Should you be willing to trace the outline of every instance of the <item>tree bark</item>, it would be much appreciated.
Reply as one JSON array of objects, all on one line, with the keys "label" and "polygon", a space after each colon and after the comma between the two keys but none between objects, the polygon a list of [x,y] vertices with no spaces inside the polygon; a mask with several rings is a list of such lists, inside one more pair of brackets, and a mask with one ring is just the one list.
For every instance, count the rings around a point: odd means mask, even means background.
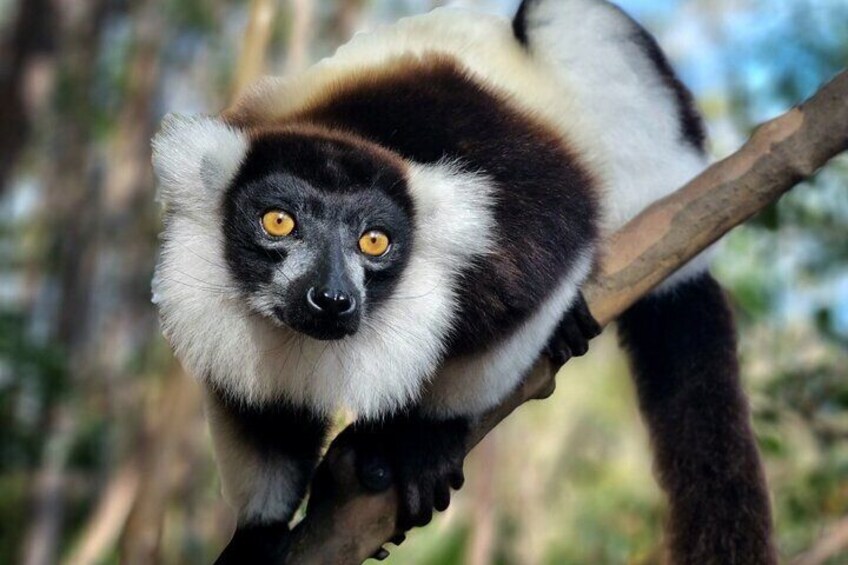
[{"label": "tree bark", "polygon": [[312,42],[312,37],[314,30],[314,6],[312,0],[291,0],[292,19],[287,48],[287,56],[285,64],[285,73],[289,74],[299,72],[307,66],[309,58],[309,47]]},{"label": "tree bark", "polygon": [[[4,193],[10,173],[26,143],[31,127],[33,101],[28,100],[33,80],[29,75],[39,73],[40,64],[52,60],[56,50],[57,16],[55,3],[51,0],[29,0],[18,3],[16,20],[5,41],[0,42],[0,196]],[[43,90],[38,98],[42,101],[45,97]]]},{"label": "tree bark", "polygon": [[[60,234],[57,230],[51,243],[52,251],[37,259],[42,271],[55,275],[60,290],[59,305],[52,323],[52,339],[68,351],[69,382],[78,387],[84,386],[85,362],[77,347],[87,327],[88,315],[87,286],[89,270],[85,268],[90,258],[90,230],[84,229],[86,217],[82,210],[96,211],[96,206],[86,201],[88,168],[87,149],[91,141],[89,116],[92,108],[89,92],[99,42],[108,8],[104,0],[97,0],[76,11],[59,9],[59,4],[41,2],[21,3],[21,25],[33,25],[32,30],[18,30],[22,37],[29,33],[58,35],[58,40],[42,38],[21,39],[42,46],[26,55],[28,65],[47,53],[46,46],[60,44],[65,47],[56,57],[55,64],[65,75],[67,92],[61,106],[56,108],[53,118],[63,123],[54,133],[56,153],[51,155],[44,178],[47,194],[45,200],[56,204],[34,221],[64,226]],[[45,438],[40,468],[34,473],[32,510],[20,562],[30,565],[54,563],[59,552],[65,514],[66,466],[76,427],[76,414],[59,395],[48,395],[38,425]],[[29,122],[25,115],[0,116],[0,153],[6,151],[6,144],[24,144]],[[17,159],[18,149],[14,149],[0,159]],[[9,172],[5,164],[0,164],[0,176]],[[26,111],[22,108],[12,108],[12,113]],[[18,126],[22,131],[6,133]],[[15,96],[11,91],[1,95]]]},{"label": "tree bark", "polygon": [[[848,148],[848,71],[843,71],[806,102],[758,128],[747,143],[733,155],[715,164],[674,194],[652,205],[609,239],[598,269],[584,289],[590,309],[601,324],[606,325],[676,270],[731,229],[748,219],[801,181],[811,176],[830,159]],[[313,492],[321,494],[310,501],[305,518],[296,526],[288,562],[302,564],[358,564],[373,554],[395,534],[396,495],[393,489],[379,494],[367,494],[358,485],[353,468],[352,453],[334,444],[329,449],[315,476]],[[471,449],[493,428],[519,406],[528,400],[547,397],[553,392],[555,368],[546,360],[540,360],[518,389],[500,405],[481,418],[473,429],[467,449]]]},{"label": "tree bark", "polygon": [[277,4],[271,0],[253,0],[247,27],[245,31],[234,79],[232,100],[236,100],[264,71],[267,47],[272,35],[273,25],[277,10]]}]

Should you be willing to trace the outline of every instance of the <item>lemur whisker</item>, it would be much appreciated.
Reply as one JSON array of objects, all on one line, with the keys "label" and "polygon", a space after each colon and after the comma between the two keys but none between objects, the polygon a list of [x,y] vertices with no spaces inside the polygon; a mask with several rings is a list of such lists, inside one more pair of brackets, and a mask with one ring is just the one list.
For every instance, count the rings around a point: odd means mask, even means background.
[{"label": "lemur whisker", "polygon": [[[182,247],[196,257],[200,259],[208,264],[226,271],[227,267],[204,256],[199,253],[191,246],[179,240],[174,239],[173,241]],[[219,244],[220,242],[223,240],[219,240]]]}]

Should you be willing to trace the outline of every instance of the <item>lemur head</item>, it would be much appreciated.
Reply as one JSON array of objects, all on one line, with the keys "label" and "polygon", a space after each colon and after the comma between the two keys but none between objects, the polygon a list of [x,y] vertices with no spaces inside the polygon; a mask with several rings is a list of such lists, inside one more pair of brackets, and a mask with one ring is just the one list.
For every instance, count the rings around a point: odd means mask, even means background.
[{"label": "lemur head", "polygon": [[154,164],[165,209],[162,251],[154,279],[154,301],[158,304],[163,330],[188,371],[250,401],[285,396],[325,411],[343,404],[370,415],[408,401],[439,364],[458,306],[454,292],[463,268],[491,248],[495,239],[490,184],[485,175],[462,170],[453,163],[418,164],[356,136],[312,127],[237,128],[216,117],[168,118],[154,141]]},{"label": "lemur head", "polygon": [[[186,186],[165,196],[177,209],[176,214],[203,215],[220,231],[226,267],[235,290],[240,292],[253,311],[276,323],[319,340],[341,339],[356,332],[363,317],[375,310],[396,284],[411,252],[413,206],[406,188],[404,164],[400,159],[362,140],[309,127],[240,132],[214,120],[193,120],[186,129],[195,129],[193,143],[200,143],[208,136],[207,147],[170,147],[170,151],[196,153],[200,185],[194,189],[210,196],[199,201],[197,192],[186,199]],[[173,156],[158,151],[158,170],[166,185]],[[180,123],[165,127],[178,128],[187,126]]]},{"label": "lemur head", "polygon": [[287,130],[255,133],[238,172],[222,197],[222,222],[226,262],[234,280],[254,310],[280,324],[320,340],[340,339],[356,332],[363,316],[368,316],[392,290],[409,257],[412,241],[412,203],[407,193],[402,162],[358,141],[311,130]]}]

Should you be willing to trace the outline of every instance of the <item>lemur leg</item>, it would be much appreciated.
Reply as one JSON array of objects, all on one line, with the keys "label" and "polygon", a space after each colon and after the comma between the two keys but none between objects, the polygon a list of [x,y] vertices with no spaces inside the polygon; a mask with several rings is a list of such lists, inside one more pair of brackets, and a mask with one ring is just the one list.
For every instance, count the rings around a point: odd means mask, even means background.
[{"label": "lemur leg", "polygon": [[357,422],[342,433],[342,441],[348,442],[354,449],[358,478],[365,488],[379,492],[395,484],[399,495],[398,527],[403,531],[430,523],[434,510],[443,511],[449,506],[451,489],[458,490],[465,481],[462,470],[470,421],[462,417],[439,419],[423,415],[417,410],[401,413],[378,422]]},{"label": "lemur leg", "polygon": [[641,411],[652,438],[658,480],[668,496],[670,511],[667,538],[672,564],[777,564],[776,550],[772,544],[772,528],[769,497],[750,419],[749,407],[740,382],[734,325],[731,312],[721,288],[709,274],[704,273],[669,290],[651,295],[637,303],[619,319],[619,331],[623,344],[628,348]]},{"label": "lemur leg", "polygon": [[225,497],[238,513],[237,527],[233,537],[216,562],[221,565],[233,564],[281,562],[288,549],[289,531],[288,524],[304,496],[327,431],[328,421],[307,411],[280,404],[264,407],[252,407],[227,398],[213,391],[206,391],[206,410]]},{"label": "lemur leg", "polygon": [[589,310],[582,293],[579,293],[572,306],[563,316],[546,346],[545,353],[556,363],[563,365],[572,357],[579,357],[588,352],[589,341],[600,334],[602,329]]}]

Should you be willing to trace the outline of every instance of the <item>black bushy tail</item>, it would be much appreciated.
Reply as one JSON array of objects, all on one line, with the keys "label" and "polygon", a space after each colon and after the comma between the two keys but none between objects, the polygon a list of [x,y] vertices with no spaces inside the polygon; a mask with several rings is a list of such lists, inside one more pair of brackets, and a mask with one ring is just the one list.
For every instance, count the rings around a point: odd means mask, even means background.
[{"label": "black bushy tail", "polygon": [[750,410],[740,382],[733,317],[721,287],[709,274],[705,273],[666,292],[652,294],[635,305],[619,319],[619,334],[629,353],[641,411],[649,429],[655,454],[655,469],[670,506],[667,540],[672,564],[739,564],[752,565],[777,563],[776,551],[772,542],[772,524],[768,492],[750,420]]}]

